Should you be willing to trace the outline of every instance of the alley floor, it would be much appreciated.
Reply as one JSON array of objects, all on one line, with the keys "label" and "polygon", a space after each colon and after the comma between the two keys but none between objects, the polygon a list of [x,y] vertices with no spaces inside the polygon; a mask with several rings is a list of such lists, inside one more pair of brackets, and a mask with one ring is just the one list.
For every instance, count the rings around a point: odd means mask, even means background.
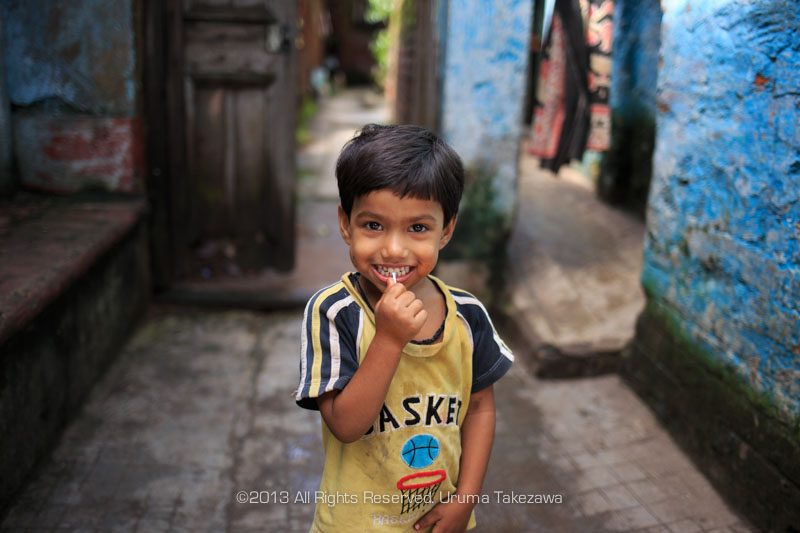
[{"label": "alley floor", "polygon": [[[292,392],[296,385],[300,313],[208,312],[157,308],[128,344],[116,363],[94,390],[80,417],[68,428],[58,448],[21,495],[2,525],[2,531],[159,531],[300,532],[308,530],[314,507],[305,497],[317,490],[323,462],[318,414],[295,407]],[[519,360],[497,386],[497,435],[484,491],[491,501],[478,507],[479,531],[748,531],[676,447],[636,396],[614,376],[567,381],[545,381],[533,379]],[[528,495],[548,496],[559,503],[527,502]]]},{"label": "alley floor", "polygon": [[599,201],[588,178],[571,166],[563,166],[558,176],[539,167],[538,160],[523,151],[520,161],[519,197],[518,212],[508,249],[511,291],[515,312],[529,334],[531,342],[547,343],[568,350],[585,353],[600,350],[619,350],[633,337],[635,320],[644,305],[644,295],[639,282],[643,259],[644,223],[635,217]]},{"label": "alley floor", "polygon": [[[301,310],[266,313],[246,311],[213,311],[156,305],[99,383],[49,459],[38,470],[0,525],[0,531],[251,532],[307,532],[323,465],[319,414],[296,407],[292,394],[297,384]],[[498,411],[495,444],[483,490],[489,501],[476,507],[479,532],[577,531],[756,531],[727,506],[632,391],[615,375],[566,380],[542,380],[533,376],[526,357],[518,357],[510,372],[495,387]],[[527,290],[524,314],[538,337],[569,344],[629,335],[641,295],[626,292],[637,276],[635,222],[593,204],[593,195],[562,188],[583,185],[538,180],[557,178],[532,174],[536,166],[523,156],[523,185],[567,192],[552,195],[549,202],[572,200],[572,207],[552,205],[552,216],[583,206],[573,222],[580,238],[564,237],[565,228],[521,217],[537,227],[517,236],[519,265],[514,275],[520,291]],[[584,301],[580,264],[602,264],[594,279],[614,278],[619,290],[593,293],[594,302]],[[322,111],[365,109],[358,93],[342,93],[323,105]],[[587,250],[587,242],[602,243],[601,232],[622,247],[598,258]],[[318,153],[300,159],[309,167],[330,168],[331,154],[320,145]],[[314,221],[312,236],[328,238],[335,229],[335,221]],[[561,301],[566,293],[584,311],[570,315]],[[544,271],[551,280],[534,292],[529,283]],[[329,189],[315,201],[334,206]],[[318,275],[330,276],[334,266],[320,264]],[[324,189],[302,184],[309,196]],[[570,329],[571,317],[586,328]],[[522,263],[526,246],[531,252],[530,262]],[[613,316],[606,329],[600,324],[611,312]],[[344,126],[352,135],[352,115]],[[529,346],[511,345],[522,354]]]}]

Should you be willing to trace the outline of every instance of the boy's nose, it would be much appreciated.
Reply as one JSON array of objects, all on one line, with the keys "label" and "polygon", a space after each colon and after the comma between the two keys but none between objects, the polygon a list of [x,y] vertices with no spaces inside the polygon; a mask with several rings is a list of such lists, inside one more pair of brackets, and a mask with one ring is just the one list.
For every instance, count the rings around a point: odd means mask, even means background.
[{"label": "boy's nose", "polygon": [[387,260],[392,259],[404,259],[407,255],[408,252],[401,236],[397,235],[388,235],[382,251],[382,257]]}]

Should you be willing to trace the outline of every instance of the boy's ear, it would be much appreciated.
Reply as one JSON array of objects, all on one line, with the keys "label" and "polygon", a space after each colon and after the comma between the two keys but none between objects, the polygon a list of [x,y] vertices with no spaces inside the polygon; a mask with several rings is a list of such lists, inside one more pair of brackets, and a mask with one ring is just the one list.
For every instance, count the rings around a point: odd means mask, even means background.
[{"label": "boy's ear", "polygon": [[338,217],[340,233],[343,239],[348,246],[351,244],[351,237],[349,227],[349,218],[345,212],[340,204],[338,207]]},{"label": "boy's ear", "polygon": [[457,216],[454,216],[443,229],[442,234],[440,240],[440,250],[449,242],[453,234],[457,219]]}]

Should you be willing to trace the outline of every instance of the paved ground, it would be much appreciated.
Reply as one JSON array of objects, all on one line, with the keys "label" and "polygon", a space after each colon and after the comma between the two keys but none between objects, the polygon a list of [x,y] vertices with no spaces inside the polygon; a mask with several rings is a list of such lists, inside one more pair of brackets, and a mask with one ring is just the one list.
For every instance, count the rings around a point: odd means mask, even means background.
[{"label": "paved ground", "polygon": [[[92,393],[81,415],[68,429],[50,460],[44,464],[0,525],[2,531],[281,531],[307,531],[314,507],[304,499],[317,488],[323,464],[318,414],[295,408],[291,393],[296,384],[300,311],[267,314],[241,311],[211,312],[157,306],[125,348],[114,365]],[[614,375],[574,380],[542,380],[532,377],[522,357],[496,388],[498,402],[497,437],[484,489],[489,501],[478,506],[479,531],[753,531],[720,498],[660,427],[644,404]],[[571,297],[596,319],[604,314],[583,298],[587,291],[565,272],[592,272],[591,265],[631,277],[631,264],[616,270],[636,253],[608,250],[602,262],[588,249],[586,236],[600,228],[618,228],[606,209],[590,208],[601,220],[585,215],[570,217],[574,232],[544,221],[526,236],[533,258],[548,257],[551,279],[534,293],[544,302],[558,302],[569,283],[575,283]],[[570,325],[572,314],[548,315],[553,308],[542,304],[525,310],[533,329],[540,323],[555,324],[564,335],[581,336]],[[542,271],[523,267],[515,282],[525,284]],[[552,206],[553,216],[563,211],[577,212],[573,204],[564,207]],[[522,503],[521,495],[539,495],[539,503]],[[549,202],[572,199],[568,194],[553,194]],[[266,503],[239,503],[241,490],[245,500],[262,500]],[[546,242],[558,243],[559,253],[547,249]],[[329,276],[328,265],[320,265],[321,276]],[[632,239],[622,228],[620,241]],[[559,503],[541,503],[545,495]],[[616,293],[621,302],[633,297]],[[353,104],[343,95],[342,107]]]},{"label": "paved ground", "polygon": [[557,178],[551,171],[539,169],[537,160],[524,153],[520,161],[519,210],[509,247],[513,303],[534,337],[542,342],[585,350],[619,350],[633,335],[635,320],[644,305],[644,296],[639,282],[645,226],[640,220],[598,201],[588,181],[570,167],[563,167]]},{"label": "paved ground", "polygon": [[[296,382],[300,313],[264,314],[245,312],[211,313],[157,309],[126,347],[119,360],[93,392],[80,418],[68,428],[61,444],[2,524],[3,530],[72,531],[306,531],[314,508],[302,499],[317,488],[322,465],[318,415],[295,407],[291,394]],[[656,424],[651,414],[615,376],[569,381],[542,381],[532,378],[520,361],[496,387],[499,405],[496,443],[484,490],[492,502],[479,506],[480,531],[748,531]],[[522,503],[511,494],[560,496],[561,503]],[[248,499],[261,499],[270,503],[237,503],[238,492],[245,491]],[[288,503],[274,503],[275,496],[288,498]]]}]

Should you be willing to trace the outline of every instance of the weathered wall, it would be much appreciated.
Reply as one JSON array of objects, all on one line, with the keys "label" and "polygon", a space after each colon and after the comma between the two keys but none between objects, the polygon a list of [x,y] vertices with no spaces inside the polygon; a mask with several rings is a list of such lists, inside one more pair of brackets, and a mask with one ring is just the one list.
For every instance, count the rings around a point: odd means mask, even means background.
[{"label": "weathered wall", "polygon": [[[64,427],[77,410],[99,376],[112,361],[124,339],[149,302],[150,286],[146,233],[141,200],[115,201],[107,210],[93,201],[81,204],[73,198],[60,201],[22,196],[10,205],[11,227],[0,231],[0,249],[7,253],[2,260],[2,317],[0,331],[0,424],[4,437],[0,458],[0,515],[40,461],[52,451]],[[134,192],[140,189],[141,123],[135,108],[136,79],[133,8],[137,0],[107,2],[103,0],[0,0],[4,58],[11,109],[12,143],[22,186],[67,193],[91,186],[121,192]]]},{"label": "weathered wall", "polygon": [[533,4],[532,0],[503,1],[499,0],[450,2],[442,12],[446,18],[439,26],[444,28],[442,70],[443,83],[440,110],[440,131],[463,158],[468,175],[468,181],[453,242],[445,249],[449,256],[473,259],[490,259],[497,256],[505,242],[515,210],[518,169],[518,156],[522,119],[522,110]]},{"label": "weathered wall", "polygon": [[135,68],[133,8],[130,0],[119,2],[109,2],[102,0],[68,0],[55,3],[49,0],[2,0],[6,38],[7,73],[11,99],[16,105],[27,106],[53,99],[75,110],[126,116],[133,115],[135,107]]},{"label": "weathered wall", "polygon": [[647,243],[643,281],[651,296],[672,308],[686,326],[686,333],[704,345],[756,389],[771,397],[786,416],[800,417],[800,175],[800,34],[796,28],[800,15],[800,4],[790,1],[741,2],[726,0],[701,3],[674,0],[664,3],[662,66],[659,83],[657,134],[653,182],[648,213],[649,238]]},{"label": "weathered wall", "polygon": [[3,26],[3,16],[2,9],[0,9],[0,197],[10,194],[13,189],[13,178],[11,170],[12,139],[11,135],[10,118],[10,106],[7,91],[7,86],[5,74],[5,64],[3,52],[4,45]]},{"label": "weathered wall", "polygon": [[[138,164],[141,145],[141,128],[136,113],[137,70],[136,66],[134,0],[107,2],[103,0],[69,0],[58,2],[43,0],[0,0],[3,13],[6,71],[10,100],[14,108],[14,146],[22,184],[47,191],[68,192],[87,187],[99,187],[122,192],[136,192],[140,189]],[[97,137],[110,130],[114,131],[115,141],[110,145]]]},{"label": "weathered wall", "polygon": [[644,213],[652,171],[652,159],[655,131],[656,99],[656,86],[658,71],[661,17],[661,2],[657,0],[615,0],[615,6],[610,103],[612,114],[612,139],[610,149],[604,154],[598,188],[600,196],[611,203],[625,206],[636,212]]},{"label": "weathered wall", "polygon": [[[102,254],[88,260],[93,264],[78,280],[61,287],[62,292],[22,328],[0,342],[0,425],[3,429],[4,438],[0,460],[0,517],[36,466],[56,445],[63,429],[79,409],[93,385],[118,354],[120,346],[146,308],[149,301],[149,279],[146,236],[143,224],[139,222]],[[69,247],[62,242],[44,246],[57,249]],[[85,234],[75,236],[82,243],[88,239]],[[38,299],[49,295],[36,294]],[[65,259],[62,252],[57,258]]]},{"label": "weathered wall", "polygon": [[708,471],[726,488],[743,487],[738,502],[748,508],[759,507],[771,530],[800,519],[800,399],[800,94],[800,33],[797,28],[800,6],[796,1],[664,0],[662,25],[653,178],[647,211],[648,231],[642,280],[648,296],[648,307],[640,319],[633,368],[641,376],[650,373],[646,394],[658,398],[657,409],[681,426],[680,435],[698,446]]}]

